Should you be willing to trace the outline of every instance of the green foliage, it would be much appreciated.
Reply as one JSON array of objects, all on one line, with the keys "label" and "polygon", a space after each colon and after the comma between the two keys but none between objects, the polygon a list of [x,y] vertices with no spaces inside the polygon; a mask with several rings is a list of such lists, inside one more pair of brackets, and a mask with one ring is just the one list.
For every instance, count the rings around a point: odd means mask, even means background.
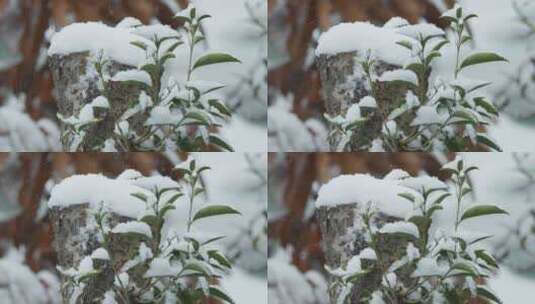
[{"label": "green foliage", "polygon": [[[473,14],[465,15],[462,8],[457,7],[441,17],[450,23],[450,33],[436,34],[441,31],[437,28],[428,32],[424,27],[421,31],[418,27],[423,25],[409,25],[417,35],[408,39],[395,42],[412,54],[412,61],[397,71],[412,74],[419,80],[415,84],[402,78],[382,81],[377,73],[378,61],[371,53],[364,57],[361,53],[356,61],[366,80],[370,96],[378,101],[378,108],[369,110],[357,119],[345,117],[326,117],[332,126],[330,137],[340,138],[338,150],[367,150],[375,152],[388,151],[473,151],[477,145],[501,152],[500,147],[489,137],[477,132],[482,127],[489,125],[498,115],[498,109],[488,100],[480,90],[491,84],[489,82],[473,83],[461,75],[463,71],[473,66],[496,62],[508,62],[505,58],[497,54],[489,52],[479,52],[463,57],[463,50],[473,40],[467,23],[478,15]],[[431,80],[433,64],[442,58],[443,49],[447,46],[455,48],[455,64],[452,81],[447,82],[439,79]],[[407,91],[407,96],[395,96],[383,90],[390,87],[394,91]],[[390,99],[380,101],[386,94]],[[371,120],[381,123],[366,123]],[[368,135],[369,139],[358,139]],[[350,108],[359,106],[353,103]]]},{"label": "green foliage", "polygon": [[[72,150],[81,150],[80,144],[85,140],[86,130],[97,125],[104,119],[112,116],[115,123],[115,133],[110,137],[85,143],[83,149],[101,151],[162,151],[166,150],[185,151],[196,151],[212,149],[232,151],[232,147],[223,139],[214,135],[225,121],[229,120],[232,115],[231,111],[222,100],[216,99],[210,94],[223,88],[225,85],[217,85],[207,90],[202,89],[203,82],[194,79],[194,71],[202,67],[210,67],[216,64],[227,63],[239,63],[240,61],[231,55],[222,53],[210,53],[202,55],[196,59],[194,55],[199,45],[205,38],[201,30],[202,23],[209,15],[198,16],[195,8],[190,8],[186,13],[177,15],[176,19],[184,23],[177,31],[175,35],[162,37],[156,34],[149,43],[138,41],[131,42],[132,46],[143,50],[146,54],[147,62],[134,70],[145,71],[150,77],[150,85],[135,79],[118,81],[125,86],[129,85],[142,91],[138,98],[129,101],[129,108],[117,118],[117,113],[106,113],[97,119],[78,123],[77,117],[59,118],[68,126],[62,136],[63,140],[71,142]],[[169,77],[169,61],[176,58],[176,51],[180,46],[188,49],[187,58],[180,58],[188,63],[185,83],[177,83],[173,77]],[[101,56],[94,64],[100,79],[102,96],[111,99],[110,87],[113,81],[108,72],[108,62]],[[140,121],[145,121],[142,128],[138,125]]]},{"label": "green foliage", "polygon": [[[146,204],[146,210],[140,221],[148,225],[152,232],[152,238],[132,232],[120,232],[121,237],[135,243],[124,244],[118,249],[116,233],[112,233],[115,222],[111,220],[111,215],[103,206],[95,213],[94,218],[99,231],[102,249],[109,253],[110,260],[100,264],[94,264],[95,270],[85,266],[75,270],[63,271],[73,288],[83,290],[91,280],[97,280],[99,275],[113,273],[115,284],[106,292],[106,296],[114,299],[119,303],[179,303],[201,304],[210,299],[216,299],[224,303],[234,303],[231,296],[214,284],[232,269],[232,262],[214,245],[225,236],[220,236],[204,239],[191,231],[193,225],[196,220],[228,214],[241,214],[236,210],[226,205],[215,205],[202,208],[193,215],[196,203],[195,199],[205,191],[200,182],[200,174],[210,168],[198,167],[193,159],[182,164],[175,169],[183,175],[183,183],[176,187],[159,188],[157,185],[150,193],[132,193],[131,195]],[[188,198],[190,211],[186,231],[164,234],[164,226],[169,216],[169,212],[175,209],[178,204],[184,204],[183,197]],[[138,246],[131,252],[124,246]],[[72,300],[76,301],[79,294],[75,292]]]},{"label": "green foliage", "polygon": [[[472,300],[479,298],[495,303],[501,303],[498,297],[480,282],[498,268],[498,262],[480,243],[491,236],[472,237],[460,226],[467,219],[508,213],[494,205],[477,205],[466,210],[464,200],[471,190],[467,176],[469,172],[478,169],[473,166],[468,166],[459,158],[444,166],[443,170],[449,173],[453,182],[453,189],[441,188],[421,189],[417,195],[410,193],[402,193],[398,195],[414,205],[413,217],[398,223],[412,223],[418,227],[419,239],[410,234],[397,233],[386,239],[379,226],[384,225],[384,215],[380,215],[370,206],[361,213],[362,225],[358,233],[363,235],[367,246],[366,251],[375,253],[375,259],[369,259],[370,254],[362,255],[364,249],[345,266],[335,270],[328,269],[332,275],[340,278],[333,283],[340,286],[341,293],[337,303],[348,303],[352,287],[359,286],[372,279],[381,276],[381,283],[377,285],[364,284],[368,289],[361,292],[363,304],[380,299],[385,303],[418,303],[425,304],[436,303],[444,299],[449,303],[468,303]],[[444,226],[432,228],[436,213],[442,211],[446,198],[454,198],[456,219],[451,230]],[[396,246],[395,250],[388,246]]]}]

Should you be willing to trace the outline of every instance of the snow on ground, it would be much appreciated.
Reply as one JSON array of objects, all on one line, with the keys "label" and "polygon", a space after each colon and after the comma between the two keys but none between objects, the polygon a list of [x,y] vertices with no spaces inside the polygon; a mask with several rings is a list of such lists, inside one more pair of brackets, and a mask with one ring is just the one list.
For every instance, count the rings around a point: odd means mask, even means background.
[{"label": "snow on ground", "polygon": [[267,291],[267,278],[265,276],[258,276],[252,275],[236,267],[230,276],[225,278],[222,282],[223,288],[227,290],[232,297],[236,304],[248,304],[252,303],[259,304],[268,304]]},{"label": "snow on ground", "polygon": [[494,277],[489,280],[489,284],[492,289],[497,292],[498,295],[504,304],[508,304],[527,303],[529,297],[533,299],[534,293],[533,289],[534,285],[534,279],[535,278],[516,273],[504,267],[500,272],[497,277]]},{"label": "snow on ground", "polygon": [[252,123],[242,117],[235,115],[227,126],[221,130],[223,137],[233,146],[236,151],[245,152],[260,152],[267,151],[267,127]]},{"label": "snow on ground", "polygon": [[489,131],[490,136],[496,139],[499,144],[502,148],[504,152],[530,152],[535,151],[535,125],[534,123],[518,121],[502,114],[497,124],[490,126]]}]

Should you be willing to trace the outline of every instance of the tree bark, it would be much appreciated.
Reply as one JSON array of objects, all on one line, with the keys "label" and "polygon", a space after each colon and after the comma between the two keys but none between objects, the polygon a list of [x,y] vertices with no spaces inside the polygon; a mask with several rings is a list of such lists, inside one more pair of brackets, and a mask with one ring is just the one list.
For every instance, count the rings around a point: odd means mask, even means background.
[{"label": "tree bark", "polygon": [[[317,211],[318,220],[322,236],[321,242],[325,255],[326,263],[332,270],[341,267],[345,268],[349,260],[354,256],[358,255],[361,251],[369,246],[366,240],[362,219],[359,214],[363,211],[358,206],[362,204],[348,204],[326,207],[320,207]],[[384,269],[378,266],[374,266],[371,271],[355,283],[350,294],[348,303],[355,304],[365,303],[362,299],[369,296],[380,286],[382,280]],[[378,259],[390,264],[404,254],[407,243],[405,239],[389,235],[379,235],[378,248],[376,252]],[[334,284],[339,278],[329,275],[329,295],[331,304],[335,304],[342,290],[340,285]],[[387,223],[401,220],[401,219],[378,213],[373,218],[373,224],[380,227]],[[401,280],[410,280],[410,273],[408,272],[405,277],[400,277]],[[367,267],[366,263],[362,263],[363,267]]]},{"label": "tree bark", "polygon": [[[97,97],[103,95],[99,88],[101,80],[94,66],[96,58],[87,52],[64,55],[52,55],[49,59],[49,67],[51,71],[54,83],[54,92],[57,101],[59,113],[65,117],[78,116],[83,106],[90,103]],[[109,109],[104,111],[95,111],[95,117],[102,120],[92,125],[86,130],[86,135],[78,148],[79,151],[90,151],[97,145],[101,144],[107,139],[113,137],[115,126],[119,119],[133,102],[137,102],[141,89],[141,85],[122,82],[114,82],[110,80],[108,90]],[[118,72],[136,68],[113,61],[108,61],[105,68],[106,74],[113,76]],[[146,118],[143,114],[138,114],[128,120],[132,129],[141,132],[144,128],[143,124]],[[62,136],[63,151],[72,151],[71,144],[72,138]],[[61,123],[62,135],[66,128],[65,124]],[[125,149],[115,147],[120,151]]]},{"label": "tree bark", "polygon": [[[364,55],[357,52],[347,52],[334,55],[322,55],[318,57],[317,62],[322,85],[322,94],[327,112],[331,117],[344,116],[351,105],[357,103],[364,97],[372,95],[371,87],[361,66],[357,61],[365,59]],[[372,85],[378,108],[361,108],[361,114],[369,119],[364,126],[355,132],[349,144],[349,151],[358,151],[371,144],[372,140],[379,135],[389,113],[400,105],[403,101],[409,88],[407,85],[391,82],[385,82],[375,81]],[[402,67],[375,60],[374,67],[375,75],[380,75],[386,71],[399,69]],[[328,140],[332,151],[336,151],[341,138],[333,136]]]},{"label": "tree bark", "polygon": [[[83,258],[92,254],[94,250],[103,247],[101,233],[98,229],[94,217],[94,212],[87,203],[63,208],[54,207],[49,210],[54,233],[53,246],[58,255],[58,265],[63,269],[77,268]],[[110,290],[114,283],[117,272],[124,263],[138,255],[138,248],[143,239],[139,236],[133,236],[129,234],[116,234],[110,233],[108,252],[111,260],[93,260],[95,270],[99,270],[101,272],[88,280],[82,292],[74,303],[82,304],[99,303],[103,298],[105,293]],[[64,303],[73,303],[75,289],[72,284],[65,284],[69,279],[63,275],[61,292]],[[139,270],[146,265],[139,265],[128,271],[131,281],[144,282],[142,275],[144,271]],[[119,223],[128,221],[132,219],[112,213],[109,216],[109,224],[112,228]]]}]

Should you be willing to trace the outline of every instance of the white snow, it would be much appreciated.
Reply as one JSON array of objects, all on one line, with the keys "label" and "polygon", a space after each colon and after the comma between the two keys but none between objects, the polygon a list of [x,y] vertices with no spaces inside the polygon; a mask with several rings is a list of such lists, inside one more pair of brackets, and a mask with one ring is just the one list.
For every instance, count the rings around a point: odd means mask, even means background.
[{"label": "white snow", "polygon": [[334,26],[320,36],[316,50],[316,56],[325,55],[334,55],[339,53],[356,51],[365,55],[369,50],[377,58],[388,63],[401,66],[410,58],[410,52],[405,48],[395,43],[404,40],[410,40],[410,38],[397,33],[396,30],[389,28],[382,28],[366,22],[356,22],[354,23],[341,23]]},{"label": "white snow", "polygon": [[347,111],[345,117],[347,123],[351,123],[360,119],[361,117],[361,113],[359,104],[352,104]]},{"label": "white snow", "polygon": [[400,185],[405,186],[418,191],[425,190],[425,191],[433,189],[444,189],[448,186],[437,178],[426,175],[422,175],[417,177],[409,177],[404,179],[400,181]]},{"label": "white snow", "polygon": [[362,259],[372,260],[376,260],[377,258],[376,252],[371,248],[368,247],[364,249],[359,253],[359,257]]},{"label": "white snow", "polygon": [[109,102],[107,98],[103,96],[97,96],[92,102],[92,106],[94,107],[105,108],[109,108]]},{"label": "white snow", "polygon": [[436,36],[445,35],[444,31],[433,24],[425,23],[419,23],[421,24],[410,25],[398,28],[398,33],[408,36],[415,39],[419,39],[421,37],[426,38],[432,36]]},{"label": "white snow", "polygon": [[115,277],[114,284],[119,287],[121,287],[128,286],[130,278],[127,272],[123,272],[121,273]]},{"label": "white snow", "polygon": [[110,258],[109,254],[107,250],[101,247],[93,251],[92,255],[91,253],[91,258],[94,259],[105,260],[109,260]]},{"label": "white snow", "polygon": [[102,175],[92,174],[86,175],[77,175],[66,178],[60,183],[52,189],[50,199],[48,203],[49,208],[56,207],[64,208],[70,206],[88,203],[91,208],[99,208],[101,204],[107,209],[120,215],[133,218],[137,218],[138,215],[145,210],[145,204],[140,200],[132,196],[133,193],[142,193],[151,198],[153,194],[140,187],[132,185],[129,181],[123,180],[116,180],[108,178]]},{"label": "white snow", "polygon": [[152,260],[150,264],[149,269],[145,274],[144,276],[148,278],[151,277],[169,276],[173,276],[177,274],[178,270],[170,265],[169,260],[165,258],[157,257]]},{"label": "white snow", "polygon": [[383,226],[379,231],[380,233],[387,234],[391,234],[402,233],[411,235],[415,237],[415,238],[419,238],[419,233],[418,229],[416,225],[410,222],[403,222],[399,221],[401,222],[388,223]]},{"label": "white snow", "polygon": [[317,208],[324,206],[333,206],[352,203],[361,204],[374,203],[379,210],[389,215],[404,218],[406,214],[412,210],[412,204],[397,195],[401,193],[409,193],[417,197],[421,196],[417,192],[409,188],[399,185],[397,181],[378,179],[369,175],[359,174],[354,175],[341,175],[334,178],[326,184],[321,187],[318,193],[318,197],[316,203]]},{"label": "white snow", "polygon": [[386,180],[399,180],[404,179],[410,177],[410,175],[405,171],[401,169],[397,168],[395,169],[394,169],[390,172],[383,178]]},{"label": "white snow", "polygon": [[38,152],[41,151],[46,151],[51,149],[48,144],[45,136],[39,127],[39,125],[35,122],[25,113],[23,108],[16,104],[16,100],[12,99],[10,102],[0,108],[0,151]]},{"label": "white snow", "polygon": [[124,28],[126,29],[144,25],[143,24],[139,19],[132,17],[126,17],[116,25],[116,28]]},{"label": "white snow", "polygon": [[276,103],[268,108],[268,131],[270,135],[269,139],[269,147],[270,151],[303,152],[312,151],[316,150],[313,137],[307,129],[305,124],[290,110],[288,106],[281,101],[277,101]]},{"label": "white snow", "polygon": [[427,106],[422,106],[416,111],[416,116],[412,122],[411,121],[411,126],[425,125],[430,124],[442,124],[448,119],[448,115],[445,113],[438,114],[434,106],[430,106],[426,105]]},{"label": "white snow", "polygon": [[314,297],[313,289],[307,281],[304,275],[289,261],[287,257],[280,253],[278,253],[273,257],[268,259],[268,281],[269,291],[268,298],[270,304],[281,304],[292,303],[313,304],[317,303]]},{"label": "white snow", "polygon": [[418,81],[417,77],[415,73],[409,70],[401,69],[396,69],[398,70],[386,71],[377,79],[382,82],[402,81],[411,83],[415,85],[418,85]]},{"label": "white snow", "polygon": [[367,96],[365,97],[364,97],[360,100],[359,105],[361,107],[376,108],[377,106],[376,99],[371,96]]},{"label": "white snow", "polygon": [[47,299],[47,294],[45,288],[40,282],[38,278],[29,267],[23,264],[22,257],[10,250],[6,256],[0,259],[0,294],[2,303],[11,304],[48,304],[50,299]]},{"label": "white snow", "polygon": [[424,257],[418,261],[416,270],[414,271],[412,275],[413,277],[424,276],[441,276],[445,274],[448,270],[448,267],[445,265],[438,265],[436,260],[433,258],[428,257]]},{"label": "white snow", "polygon": [[165,105],[160,105],[154,107],[151,111],[148,119],[145,124],[148,125],[160,125],[171,124],[173,125],[178,123],[182,119],[182,115],[178,113],[172,113],[169,107]]},{"label": "white snow", "polygon": [[111,81],[117,81],[115,82],[126,81],[134,81],[141,82],[149,86],[152,86],[152,82],[150,76],[146,71],[134,69],[130,69],[132,70],[121,71],[114,75],[111,79]]},{"label": "white snow", "polygon": [[98,22],[88,22],[84,23],[75,23],[65,27],[53,36],[50,47],[48,50],[48,56],[57,55],[64,55],[88,51],[97,56],[101,51],[106,56],[117,62],[132,66],[137,66],[141,63],[145,62],[145,51],[130,44],[132,42],[141,42],[151,46],[152,42],[140,36],[132,34],[128,29],[122,28],[114,28]]},{"label": "white snow", "polygon": [[[138,35],[147,39],[148,40],[152,40],[156,37],[160,39],[168,37],[179,37],[179,34],[168,25],[156,24],[152,24],[150,25],[146,25],[132,28],[130,31],[134,34]],[[177,41],[173,39],[172,41],[168,40],[163,43],[163,49],[165,49],[165,46],[170,45]]]},{"label": "white snow", "polygon": [[119,234],[126,233],[134,233],[143,235],[149,238],[152,238],[152,234],[150,226],[147,224],[143,222],[135,221],[130,221],[125,223],[121,223],[115,226],[110,232]]}]

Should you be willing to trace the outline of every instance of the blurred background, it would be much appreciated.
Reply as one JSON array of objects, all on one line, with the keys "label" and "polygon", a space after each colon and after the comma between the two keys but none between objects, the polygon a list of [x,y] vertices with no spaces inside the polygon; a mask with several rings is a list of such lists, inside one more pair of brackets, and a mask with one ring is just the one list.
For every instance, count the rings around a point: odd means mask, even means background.
[{"label": "blurred background", "polygon": [[[211,14],[213,18],[205,20],[203,30],[207,39],[204,43],[204,50],[214,50],[228,52],[242,61],[240,65],[216,67],[205,73],[199,73],[199,78],[207,80],[217,80],[228,85],[222,96],[236,115],[220,132],[234,147],[236,151],[266,151],[267,65],[267,0],[92,0],[0,0],[0,151],[13,151],[13,141],[23,142],[23,147],[15,150],[31,152],[60,150],[57,111],[51,76],[47,66],[47,52],[52,36],[66,26],[75,22],[99,21],[112,26],[129,16],[137,18],[145,24],[161,23],[177,28],[180,24],[171,18],[191,2],[203,13]],[[180,62],[172,66],[177,79],[181,79],[185,69],[185,64]],[[25,143],[27,136],[35,139]]]},{"label": "blurred background", "polygon": [[[376,0],[268,0],[269,20],[268,38],[269,42],[268,102],[269,152],[286,152],[329,151],[327,142],[328,126],[323,116],[325,110],[320,92],[321,86],[314,53],[320,34],[332,26],[342,22],[367,21],[380,26],[394,16],[401,16],[411,23],[428,22],[444,28],[445,24],[439,20],[440,15],[456,3],[477,14],[480,18],[472,19],[470,29],[474,37],[473,49],[497,51],[511,62],[507,65],[491,65],[471,70],[468,77],[485,79],[494,82],[485,93],[500,109],[500,119],[487,131],[505,151],[532,151],[535,147],[535,112],[534,59],[533,43],[535,39],[535,2],[527,0]],[[432,68],[435,74],[442,75],[451,65],[454,56],[446,54],[441,59],[442,63]]]},{"label": "blurred background", "polygon": [[[46,204],[52,188],[63,179],[75,174],[100,173],[113,178],[127,169],[134,169],[146,176],[165,175],[179,181],[181,177],[171,170],[177,164],[186,159],[188,155],[149,153],[24,153],[17,154],[0,153],[0,296],[2,303],[13,304],[20,302],[11,302],[11,292],[22,291],[27,297],[22,304],[46,304],[61,303],[58,293],[60,284],[56,268],[57,258],[52,246],[52,230],[47,213]],[[222,234],[228,236],[222,241],[223,251],[233,262],[233,273],[222,281],[222,285],[238,304],[267,303],[266,268],[267,242],[267,179],[266,156],[262,154],[222,153],[194,153],[193,156],[199,164],[210,166],[212,169],[203,173],[202,180],[207,190],[203,198],[206,204],[224,203],[233,207],[243,214],[238,220],[228,218],[197,227],[204,232]],[[171,227],[183,227],[184,217],[179,208],[170,214]]]},{"label": "blurred background", "polygon": [[[324,253],[320,243],[321,236],[315,213],[315,202],[319,188],[334,177],[343,174],[363,173],[382,178],[393,169],[400,168],[414,176],[425,174],[447,181],[449,177],[440,171],[441,165],[454,158],[455,154],[444,155],[420,153],[270,153],[268,160],[269,191],[268,198],[269,243],[268,252],[268,280],[270,304],[289,303],[321,304],[328,303]],[[481,170],[470,173],[469,179],[475,191],[467,204],[474,202],[496,204],[509,212],[512,216],[479,220],[467,224],[468,229],[492,234],[493,238],[485,244],[500,261],[500,271],[487,282],[505,304],[524,303],[533,293],[535,276],[535,154],[525,153],[461,153],[466,162],[478,166]],[[433,221],[438,225],[451,223],[455,215],[446,211],[456,209],[445,207],[444,212]]]}]

